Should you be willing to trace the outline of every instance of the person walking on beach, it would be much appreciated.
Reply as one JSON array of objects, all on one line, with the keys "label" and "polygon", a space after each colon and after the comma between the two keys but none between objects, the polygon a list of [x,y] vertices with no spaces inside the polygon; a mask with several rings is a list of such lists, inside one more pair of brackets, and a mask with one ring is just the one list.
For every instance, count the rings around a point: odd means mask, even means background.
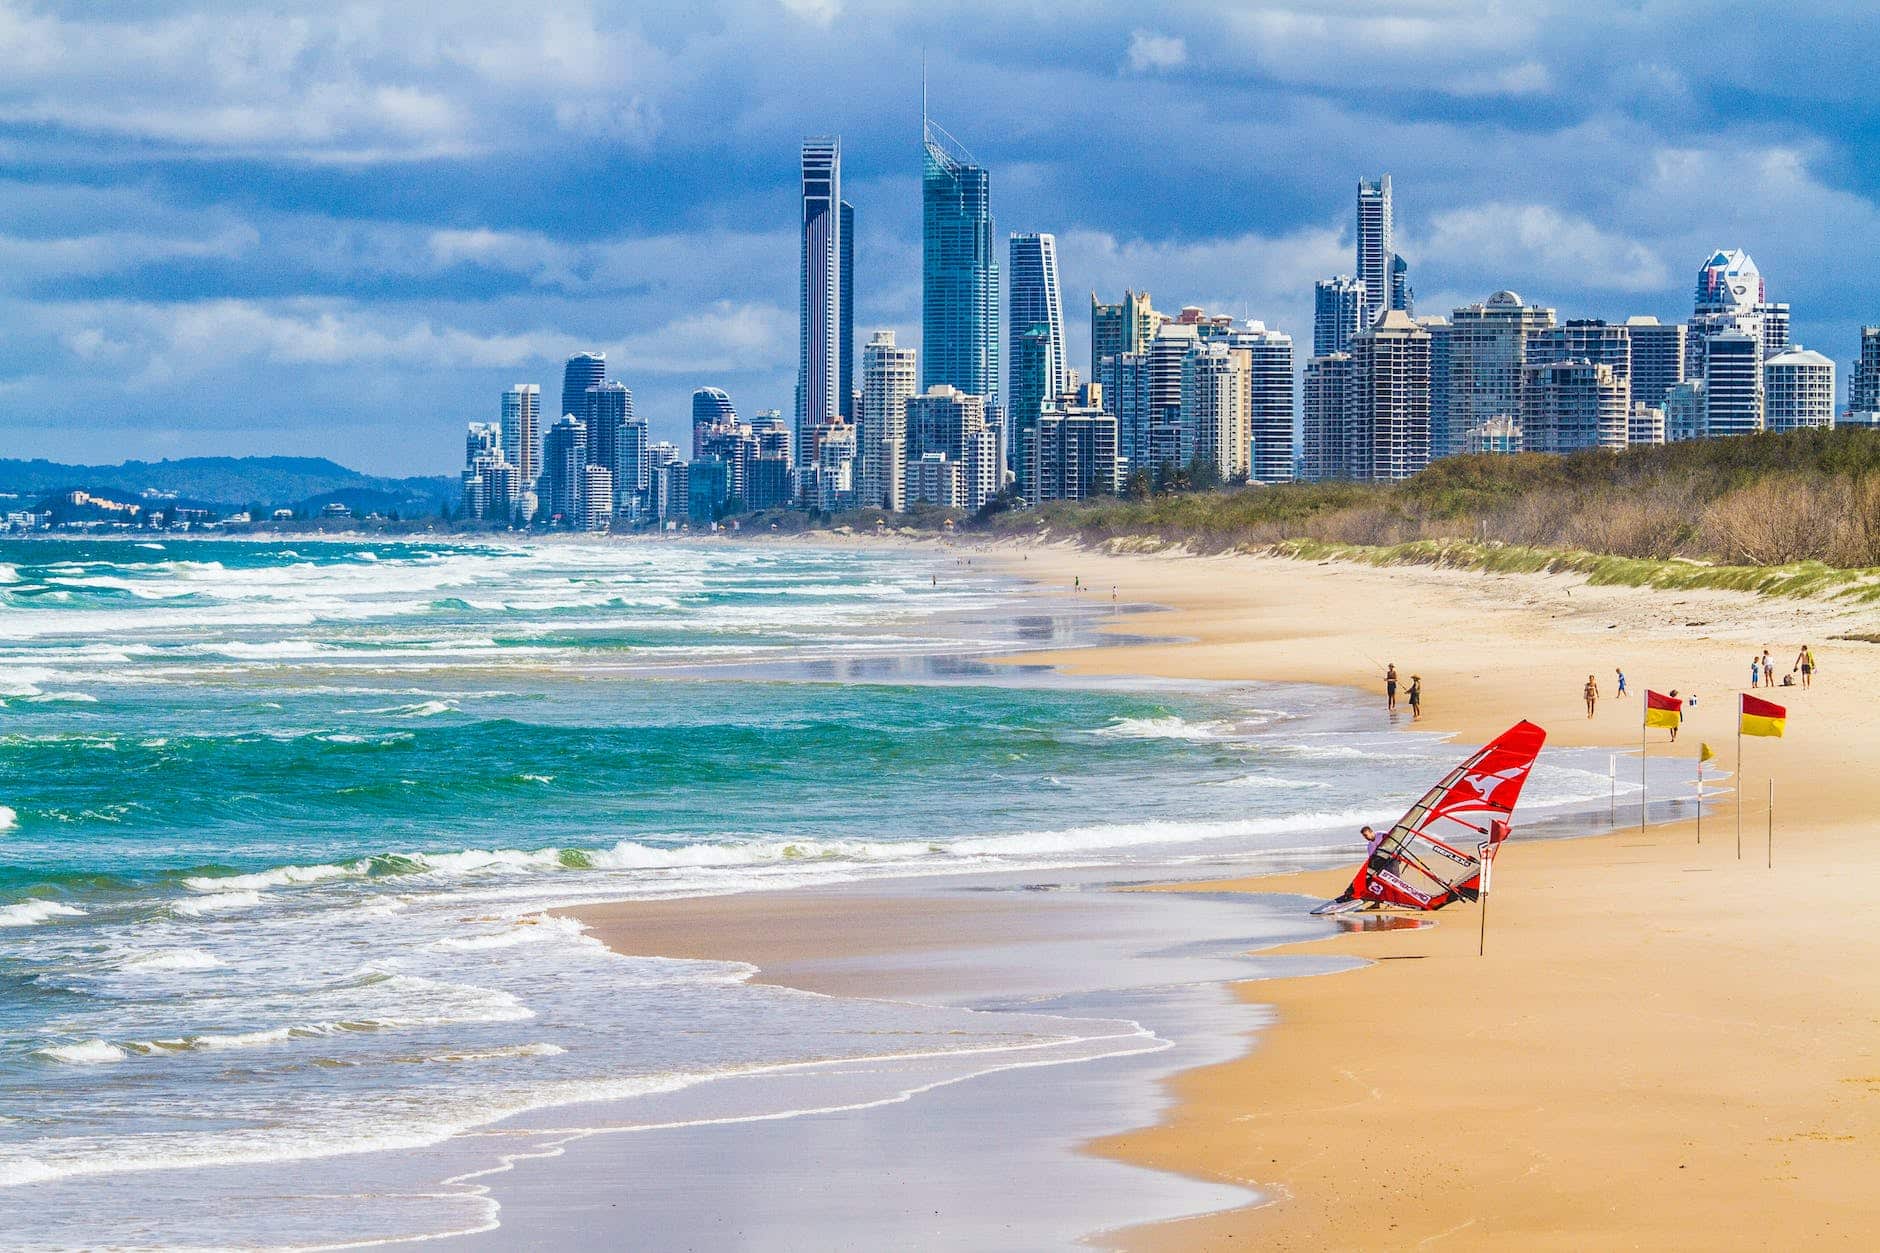
[{"label": "person walking on beach", "polygon": [[[1673,724],[1669,729],[1671,742],[1676,743],[1679,729],[1679,724]],[[1670,697],[1675,699],[1679,697],[1679,690],[1674,688],[1668,694]]]},{"label": "person walking on beach", "polygon": [[1594,717],[1596,704],[1599,696],[1599,691],[1595,676],[1590,673],[1583,689],[1583,694],[1589,719]]},{"label": "person walking on beach", "polygon": [[1407,701],[1411,710],[1413,721],[1420,720],[1421,712],[1421,700],[1422,696],[1420,676],[1413,673],[1407,695]]},{"label": "person walking on beach", "polygon": [[1759,658],[1753,656],[1750,669],[1751,675],[1751,685],[1753,689],[1760,687],[1760,663]]},{"label": "person walking on beach", "polygon": [[1385,683],[1387,698],[1387,710],[1394,713],[1397,703],[1398,675],[1393,662],[1387,665]]},{"label": "person walking on beach", "polygon": [[1804,689],[1809,689],[1811,682],[1811,677],[1817,665],[1810,645],[1804,644],[1797,656],[1796,665],[1801,674],[1801,684]]},{"label": "person walking on beach", "polygon": [[1622,668],[1616,668],[1615,670],[1617,681],[1616,696],[1621,697],[1627,695],[1627,681]]}]

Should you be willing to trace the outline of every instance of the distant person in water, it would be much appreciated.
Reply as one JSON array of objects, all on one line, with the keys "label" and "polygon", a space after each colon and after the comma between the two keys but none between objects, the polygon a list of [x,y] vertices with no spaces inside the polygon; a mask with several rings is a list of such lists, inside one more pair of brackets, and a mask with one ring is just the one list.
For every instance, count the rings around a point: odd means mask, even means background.
[{"label": "distant person in water", "polygon": [[1627,695],[1627,681],[1622,668],[1616,668],[1615,670],[1617,681],[1616,696],[1622,697]]},{"label": "distant person in water", "polygon": [[1594,717],[1596,705],[1599,695],[1599,691],[1595,676],[1590,673],[1583,688],[1583,694],[1589,719]]},{"label": "distant person in water", "polygon": [[1816,662],[1810,646],[1804,643],[1797,657],[1796,665],[1801,675],[1801,685],[1805,690],[1811,686],[1812,675],[1816,668]]},{"label": "distant person in water", "polygon": [[1387,665],[1385,683],[1387,699],[1387,710],[1394,712],[1397,703],[1398,674],[1393,662]]},{"label": "distant person in water", "polygon": [[1422,692],[1420,676],[1413,673],[1407,695],[1407,701],[1411,710],[1413,721],[1420,720]]}]

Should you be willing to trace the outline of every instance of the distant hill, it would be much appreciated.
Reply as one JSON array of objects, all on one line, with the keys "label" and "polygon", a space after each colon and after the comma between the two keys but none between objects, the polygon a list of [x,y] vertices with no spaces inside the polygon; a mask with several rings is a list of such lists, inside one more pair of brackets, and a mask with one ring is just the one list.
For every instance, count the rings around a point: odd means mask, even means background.
[{"label": "distant hill", "polygon": [[272,507],[299,507],[312,501],[315,507],[329,499],[370,501],[372,508],[410,513],[433,513],[456,497],[457,481],[445,476],[394,478],[368,475],[323,458],[287,457],[200,457],[152,462],[129,461],[116,465],[71,465],[42,460],[0,459],[0,492],[36,500],[49,494],[77,489],[136,501],[151,492],[234,511],[257,502]]}]

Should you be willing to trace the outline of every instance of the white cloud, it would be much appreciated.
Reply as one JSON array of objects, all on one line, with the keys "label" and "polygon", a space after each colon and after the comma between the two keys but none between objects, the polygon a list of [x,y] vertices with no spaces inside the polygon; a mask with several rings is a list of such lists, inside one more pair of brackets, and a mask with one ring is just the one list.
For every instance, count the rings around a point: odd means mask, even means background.
[{"label": "white cloud", "polygon": [[1650,245],[1601,229],[1590,222],[1547,205],[1492,202],[1433,214],[1429,235],[1404,247],[1414,267],[1420,265],[1451,275],[1477,275],[1498,286],[1536,281],[1569,287],[1626,292],[1646,292],[1662,289],[1670,279],[1668,269]]},{"label": "white cloud", "polygon": [[115,231],[63,237],[24,237],[0,233],[0,285],[49,279],[90,277],[127,271],[144,264],[174,260],[212,258],[233,259],[251,251],[260,238],[252,226],[231,226],[204,237],[165,236],[131,231]]},{"label": "white cloud", "polygon": [[1182,38],[1139,29],[1132,32],[1127,51],[1127,60],[1130,70],[1138,74],[1177,68],[1185,64],[1188,58],[1187,46]]},{"label": "white cloud", "polygon": [[1457,78],[1452,89],[1455,94],[1467,96],[1521,96],[1545,94],[1554,88],[1553,75],[1547,66],[1535,60],[1527,60],[1514,65],[1463,74]]}]

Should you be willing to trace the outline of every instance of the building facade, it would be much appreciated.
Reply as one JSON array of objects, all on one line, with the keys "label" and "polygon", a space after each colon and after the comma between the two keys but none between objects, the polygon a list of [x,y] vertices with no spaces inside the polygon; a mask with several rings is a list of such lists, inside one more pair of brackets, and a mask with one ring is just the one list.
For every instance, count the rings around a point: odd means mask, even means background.
[{"label": "building facade", "polygon": [[1351,375],[1351,355],[1346,351],[1312,358],[1305,364],[1302,394],[1302,474],[1309,482],[1348,478],[1345,411]]},{"label": "building facade", "polygon": [[839,137],[814,137],[804,140],[801,153],[799,348],[799,366],[796,390],[796,425],[799,449],[806,460],[812,459],[814,435],[845,412],[841,363],[844,250],[842,234],[841,150]]},{"label": "building facade", "polygon": [[1448,339],[1449,371],[1446,428],[1433,432],[1432,456],[1443,456],[1459,450],[1470,429],[1499,416],[1520,420],[1520,392],[1530,336],[1554,326],[1554,309],[1527,305],[1517,293],[1505,290],[1493,294],[1487,301],[1458,308],[1452,312]]},{"label": "building facade", "polygon": [[1579,357],[1527,365],[1522,394],[1520,422],[1523,451],[1565,453],[1594,448],[1621,450],[1627,446],[1630,411],[1630,389],[1609,364],[1597,363]]},{"label": "building facade", "polygon": [[1314,313],[1313,356],[1320,357],[1347,350],[1351,336],[1368,325],[1365,286],[1357,278],[1341,275],[1316,281],[1314,285]]},{"label": "building facade", "polygon": [[1391,268],[1395,254],[1393,248],[1393,216],[1391,178],[1387,173],[1375,180],[1361,180],[1358,185],[1356,205],[1356,277],[1365,289],[1365,303],[1373,322],[1391,307]]},{"label": "building facade", "polygon": [[1248,434],[1247,471],[1250,481],[1261,483],[1292,482],[1295,472],[1295,425],[1294,348],[1291,336],[1256,321],[1234,331],[1227,340],[1232,348],[1248,353]]},{"label": "building facade", "polygon": [[994,223],[990,201],[988,173],[937,125],[923,117],[923,220],[921,377],[923,388],[948,384],[970,395],[989,397],[1000,393],[999,266],[994,250]]},{"label": "building facade", "polygon": [[582,352],[571,355],[565,363],[561,397],[561,410],[554,417],[571,415],[586,420],[585,408],[588,389],[604,382],[606,375],[605,354],[600,352]]},{"label": "building facade", "polygon": [[1089,380],[1100,381],[1103,361],[1107,357],[1143,352],[1163,318],[1152,309],[1149,293],[1125,291],[1122,302],[1114,304],[1100,302],[1095,292],[1091,292],[1091,347]]},{"label": "building facade", "polygon": [[1744,331],[1725,331],[1709,336],[1705,350],[1703,435],[1708,438],[1753,434],[1764,429],[1761,338]]},{"label": "building facade", "polygon": [[1655,317],[1629,317],[1624,324],[1628,339],[1630,363],[1629,377],[1632,403],[1662,408],[1666,392],[1685,379],[1687,325],[1680,323],[1662,323]]},{"label": "building facade", "polygon": [[1103,409],[1099,387],[1087,384],[1076,398],[1063,398],[1041,413],[1035,438],[1030,447],[1026,497],[1034,504],[1057,500],[1075,500],[1112,494],[1118,488],[1117,419]]},{"label": "building facade", "polygon": [[1345,420],[1347,470],[1349,477],[1370,481],[1392,481],[1409,477],[1427,466],[1430,459],[1429,393],[1430,332],[1401,310],[1389,310],[1372,326],[1353,338]]},{"label": "building facade", "polygon": [[1825,355],[1796,346],[1768,358],[1764,364],[1764,396],[1765,430],[1776,431],[1833,427],[1835,423],[1835,366]]},{"label": "building facade", "polygon": [[894,330],[876,331],[863,351],[862,400],[858,423],[858,502],[865,507],[883,507],[897,512],[905,508],[903,465],[905,461],[907,403],[916,393],[917,366],[915,349],[898,346]]}]

